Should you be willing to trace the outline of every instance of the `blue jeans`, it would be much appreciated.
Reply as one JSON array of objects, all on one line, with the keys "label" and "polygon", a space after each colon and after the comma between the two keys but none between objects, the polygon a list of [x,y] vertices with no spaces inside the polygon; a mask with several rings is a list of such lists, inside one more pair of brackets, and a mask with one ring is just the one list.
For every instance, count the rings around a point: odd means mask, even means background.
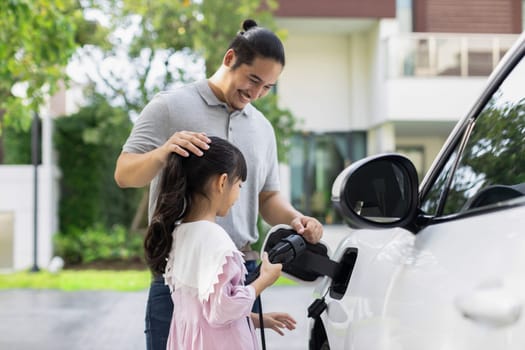
[{"label": "blue jeans", "polygon": [[149,350],[165,350],[166,348],[169,331],[173,310],[173,304],[168,286],[164,284],[164,280],[162,276],[154,278],[150,285],[146,309],[145,322],[146,348]]},{"label": "blue jeans", "polygon": [[[255,270],[257,266],[257,262],[255,260],[251,260],[249,261],[245,261],[245,266],[249,274]],[[259,313],[259,306],[257,302],[257,301],[253,304],[252,308],[252,312],[257,313]]]},{"label": "blue jeans", "polygon": [[[150,285],[146,309],[145,324],[146,346],[147,350],[165,350],[169,333],[170,325],[173,312],[173,304],[168,286],[164,284],[163,276],[159,276],[154,278]],[[249,273],[257,267],[256,261],[248,261],[244,263]],[[251,311],[257,312],[256,303]]]}]

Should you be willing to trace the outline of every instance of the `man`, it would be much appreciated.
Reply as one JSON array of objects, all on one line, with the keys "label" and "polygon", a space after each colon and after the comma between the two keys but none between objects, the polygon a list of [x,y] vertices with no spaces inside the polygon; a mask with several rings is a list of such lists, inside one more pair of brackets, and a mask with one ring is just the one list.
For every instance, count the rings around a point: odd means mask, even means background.
[{"label": "man", "polygon": [[[250,245],[258,240],[257,223],[258,212],[269,225],[289,224],[310,243],[318,243],[322,234],[322,225],[314,218],[305,216],[293,208],[279,193],[277,150],[274,132],[270,123],[259,111],[252,106],[251,102],[266,95],[276,83],[285,63],[283,44],[274,33],[257,25],[252,19],[243,22],[243,30],[233,40],[225,54],[220,68],[207,80],[200,81],[172,91],[158,94],[142,111],[117,161],[115,179],[120,187],[142,187],[151,183],[149,213],[151,219],[157,193],[157,177],[171,151],[183,156],[188,156],[189,152],[199,155],[211,146],[207,135],[221,137],[236,145],[243,153],[248,165],[248,177],[241,191],[240,198],[225,218],[218,218],[217,222],[225,228],[238,248],[244,252],[248,270],[255,268],[256,253],[250,251]],[[165,349],[173,307],[168,288],[164,283],[162,276],[154,276],[149,293],[146,314],[146,334],[148,349]]]}]

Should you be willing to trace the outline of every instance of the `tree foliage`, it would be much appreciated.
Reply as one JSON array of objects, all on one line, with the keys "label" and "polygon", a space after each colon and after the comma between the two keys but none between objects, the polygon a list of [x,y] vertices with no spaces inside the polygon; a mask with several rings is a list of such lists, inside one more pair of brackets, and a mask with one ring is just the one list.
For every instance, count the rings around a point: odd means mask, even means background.
[{"label": "tree foliage", "polygon": [[95,20],[87,20],[84,16],[84,9],[77,0],[0,0],[0,163],[16,164],[30,162],[28,134],[32,113],[38,112],[45,102],[57,89],[64,82],[67,88],[69,80],[66,71],[66,67],[72,55],[79,46],[92,44],[103,45],[107,32]]},{"label": "tree foliage", "polygon": [[[196,63],[200,59],[204,60],[204,74],[211,74],[221,65],[223,55],[230,41],[240,29],[243,19],[254,18],[267,28],[276,29],[271,12],[277,5],[276,0],[245,0],[213,1],[209,0],[197,1],[179,1],[163,0],[151,1],[123,0],[120,7],[114,6],[115,10],[112,14],[114,27],[132,34],[126,48],[135,69],[134,75],[140,84],[141,93],[139,99],[127,98],[127,102],[137,102],[129,105],[140,109],[158,90],[164,90],[177,83],[184,83],[192,79],[186,68],[173,62],[183,56]],[[120,37],[112,49],[105,52],[106,58],[116,54],[124,40]],[[162,73],[151,68],[156,61],[162,64]],[[116,80],[117,76],[113,75],[105,82],[123,83]],[[115,91],[124,92],[117,83]]]},{"label": "tree foliage", "polygon": [[138,203],[140,193],[133,189],[121,190],[116,184],[113,178],[114,164],[129,133],[132,126],[127,114],[123,109],[110,106],[103,96],[95,95],[91,103],[75,114],[67,117],[57,118],[55,126],[54,143],[59,155],[58,164],[62,172],[61,187],[61,198],[59,206],[60,230],[66,232],[76,229],[85,229],[97,224],[109,227],[117,224],[128,226]]},{"label": "tree foliage", "polygon": [[289,140],[291,135],[295,131],[297,122],[290,110],[279,107],[277,96],[273,92],[263,98],[254,102],[254,106],[266,116],[273,126],[278,144],[278,157],[280,161],[286,161],[290,146]]},{"label": "tree foliage", "polygon": [[[44,98],[56,90],[58,81],[65,78],[64,68],[76,47],[74,16],[80,16],[77,10],[72,9],[70,0],[5,0],[0,2],[0,116],[3,116],[3,123],[16,125],[27,129],[31,119],[29,118],[31,111],[37,111],[43,102]],[[13,94],[13,87],[18,84],[25,94],[17,95]]]}]

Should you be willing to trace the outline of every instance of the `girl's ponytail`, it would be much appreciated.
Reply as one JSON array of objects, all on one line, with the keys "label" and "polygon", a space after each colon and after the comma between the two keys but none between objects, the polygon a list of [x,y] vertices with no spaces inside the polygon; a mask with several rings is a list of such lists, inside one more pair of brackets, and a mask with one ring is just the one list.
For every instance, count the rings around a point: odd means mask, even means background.
[{"label": "girl's ponytail", "polygon": [[172,245],[172,233],[175,227],[176,222],[181,219],[184,214],[187,202],[187,180],[181,157],[174,153],[169,156],[167,164],[163,172],[158,188],[158,196],[155,210],[153,215],[145,237],[144,244],[146,263],[154,274],[159,275],[163,274],[166,264],[166,260]]}]

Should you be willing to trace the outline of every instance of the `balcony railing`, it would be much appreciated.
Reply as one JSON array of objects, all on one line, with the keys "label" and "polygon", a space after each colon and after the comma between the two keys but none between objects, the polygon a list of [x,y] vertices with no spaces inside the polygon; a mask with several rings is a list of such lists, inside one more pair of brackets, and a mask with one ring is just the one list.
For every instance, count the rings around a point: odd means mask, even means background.
[{"label": "balcony railing", "polygon": [[412,33],[388,38],[386,42],[388,67],[387,72],[388,78],[411,77],[440,77],[453,76],[469,77],[488,76],[506,52],[512,45],[519,35],[468,34]]}]

